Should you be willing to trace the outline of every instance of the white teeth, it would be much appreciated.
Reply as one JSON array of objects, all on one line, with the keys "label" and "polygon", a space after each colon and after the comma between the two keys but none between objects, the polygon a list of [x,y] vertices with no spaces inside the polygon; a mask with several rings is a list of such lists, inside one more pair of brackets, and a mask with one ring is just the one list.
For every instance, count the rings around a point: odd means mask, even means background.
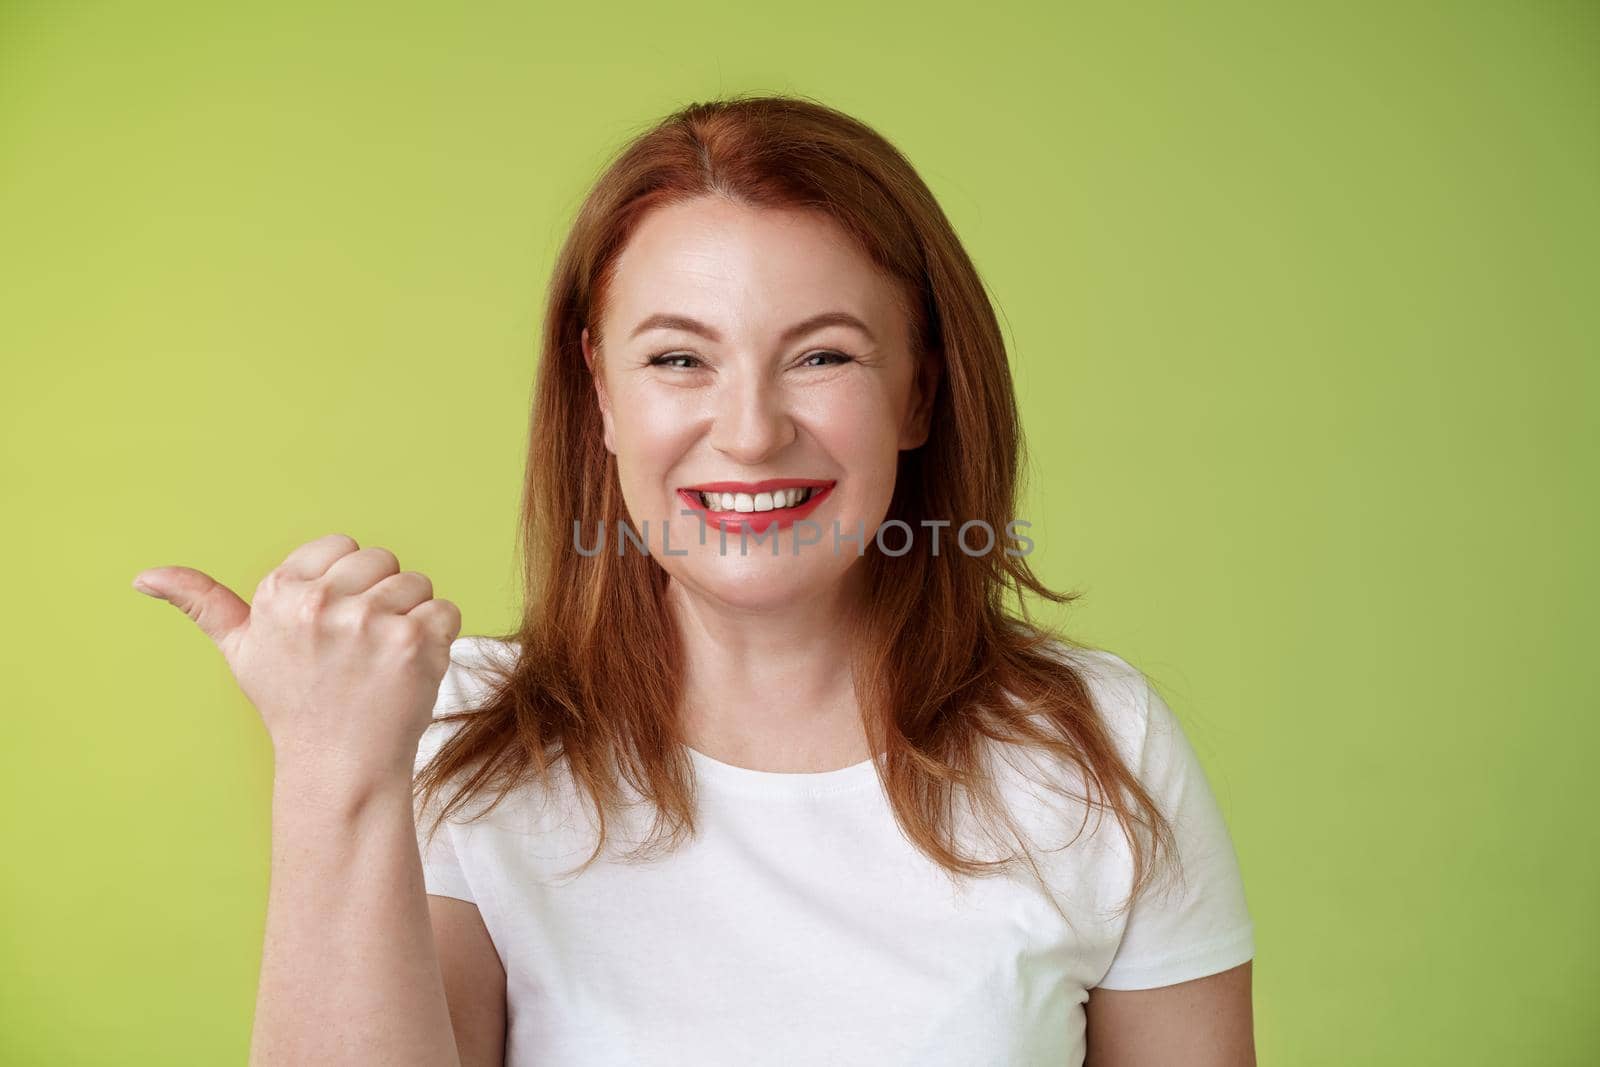
[{"label": "white teeth", "polygon": [[748,513],[795,507],[809,499],[816,491],[813,487],[785,489],[754,494],[709,492],[701,491],[697,494],[705,507],[710,511],[737,512]]}]

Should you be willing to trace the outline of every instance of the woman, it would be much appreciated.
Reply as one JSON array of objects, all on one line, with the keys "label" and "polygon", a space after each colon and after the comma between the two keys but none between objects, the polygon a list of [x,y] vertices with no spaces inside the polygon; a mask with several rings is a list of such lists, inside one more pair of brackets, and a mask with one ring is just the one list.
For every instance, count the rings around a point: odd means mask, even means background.
[{"label": "woman", "polygon": [[267,725],[275,750],[273,873],[253,1051],[256,1061],[502,1064],[1251,1064],[1251,928],[1232,844],[1198,762],[1170,710],[1137,670],[1113,654],[1048,634],[1007,610],[1005,592],[1070,602],[1031,575],[1013,514],[1021,441],[1004,346],[979,277],[929,191],[897,150],[856,120],[801,97],[751,97],[690,106],[640,136],[611,165],[582,206],[551,281],[530,444],[522,532],[529,600],[517,631],[461,638],[459,611],[389,553],[336,534],[302,546],[261,583],[252,606],[190,568],[155,568],[140,577],[216,639]]}]

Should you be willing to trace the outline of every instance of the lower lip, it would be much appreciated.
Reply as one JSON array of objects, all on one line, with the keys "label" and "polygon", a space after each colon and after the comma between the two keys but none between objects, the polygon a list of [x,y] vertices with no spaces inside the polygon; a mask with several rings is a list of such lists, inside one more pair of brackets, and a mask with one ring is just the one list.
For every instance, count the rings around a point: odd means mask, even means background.
[{"label": "lower lip", "polygon": [[833,489],[831,485],[826,488],[814,491],[806,502],[796,507],[760,512],[716,511],[708,509],[700,502],[698,494],[685,490],[678,490],[679,497],[700,514],[707,523],[730,532],[745,530],[758,534],[775,525],[780,529],[788,529],[796,522],[808,516],[830,497]]}]

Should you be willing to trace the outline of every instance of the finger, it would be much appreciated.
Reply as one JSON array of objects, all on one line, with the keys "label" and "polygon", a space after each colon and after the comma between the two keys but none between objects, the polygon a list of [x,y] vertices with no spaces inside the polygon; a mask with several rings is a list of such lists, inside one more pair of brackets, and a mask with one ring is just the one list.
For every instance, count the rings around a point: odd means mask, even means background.
[{"label": "finger", "polygon": [[227,587],[199,570],[180,566],[165,566],[144,570],[134,579],[134,588],[170,603],[184,612],[220,647],[228,637],[247,623],[250,615],[250,606]]},{"label": "finger", "polygon": [[406,613],[408,617],[420,620],[445,642],[453,642],[461,634],[462,620],[459,607],[451,601],[446,599],[433,598],[426,601]]},{"label": "finger", "polygon": [[348,596],[364,594],[381,581],[400,572],[400,566],[397,557],[388,549],[380,547],[368,547],[341,557],[328,568],[322,580],[337,593]]},{"label": "finger", "polygon": [[359,545],[354,538],[342,533],[332,533],[301,545],[289,554],[277,570],[286,577],[298,580],[307,581],[322,577],[337,560],[359,550]]},{"label": "finger", "polygon": [[385,578],[375,584],[363,596],[368,598],[383,611],[398,615],[406,614],[433,596],[433,587],[430,579],[418,572],[404,571]]}]

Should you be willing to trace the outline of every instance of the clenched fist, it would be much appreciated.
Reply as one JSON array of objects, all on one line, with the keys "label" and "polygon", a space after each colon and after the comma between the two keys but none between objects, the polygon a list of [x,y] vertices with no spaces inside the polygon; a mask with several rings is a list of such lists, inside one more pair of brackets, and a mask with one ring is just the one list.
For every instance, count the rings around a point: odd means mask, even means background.
[{"label": "clenched fist", "polygon": [[264,720],[280,769],[287,761],[352,785],[395,774],[410,776],[420,738],[428,725],[449,660],[450,646],[461,630],[460,610],[449,600],[434,599],[431,580],[417,572],[401,572],[397,558],[385,548],[362,548],[348,535],[331,534],[300,546],[259,582],[250,604],[203,572],[182,566],[153,567],[136,576],[133,587],[182,609],[219,648],[241,688]]}]

